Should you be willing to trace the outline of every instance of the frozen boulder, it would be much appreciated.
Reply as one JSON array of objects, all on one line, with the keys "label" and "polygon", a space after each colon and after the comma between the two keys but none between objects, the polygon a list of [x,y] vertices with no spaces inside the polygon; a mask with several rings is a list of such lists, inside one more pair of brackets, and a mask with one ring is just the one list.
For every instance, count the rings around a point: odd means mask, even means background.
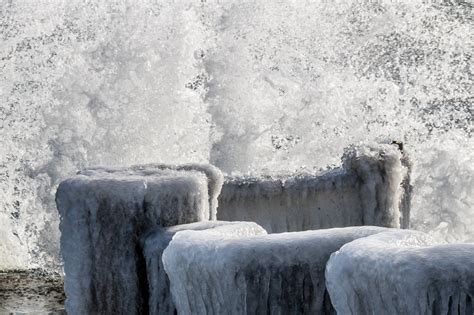
[{"label": "frozen boulder", "polygon": [[315,174],[302,173],[274,176],[226,176],[220,197],[217,219],[232,221],[254,221],[266,229],[269,233],[320,229],[336,227],[371,225],[387,227],[408,228],[411,186],[409,182],[409,161],[395,145],[356,146],[348,148],[344,155],[341,167]]},{"label": "frozen boulder", "polygon": [[176,233],[189,230],[196,231],[203,231],[217,235],[232,237],[247,237],[257,235],[266,234],[265,230],[253,222],[236,222],[214,221],[207,221],[180,225],[164,228],[159,228],[148,233],[143,238],[143,250],[146,261],[146,266],[148,278],[149,294],[148,300],[149,310],[149,314],[175,314],[176,310],[171,298],[168,277],[165,272],[162,261],[162,256],[163,252]]},{"label": "frozen boulder", "polygon": [[388,230],[380,227],[352,227],[345,228],[275,234],[246,237],[232,237],[215,233],[188,231],[178,232],[163,253],[163,263],[170,280],[172,296],[179,314],[316,314],[331,313],[332,307],[325,288],[325,267],[330,255],[343,245],[356,239]]},{"label": "frozen boulder", "polygon": [[424,233],[404,230],[398,230],[373,235],[347,244],[331,256],[326,269],[326,283],[333,304],[338,314],[474,314],[474,244],[465,244],[433,245],[431,238]]},{"label": "frozen boulder", "polygon": [[213,217],[210,208],[208,188],[210,184],[209,175],[198,168],[188,167],[183,168],[175,167],[137,166],[138,167],[107,169],[95,168],[82,171],[77,175],[62,182],[58,188],[56,199],[60,215],[61,245],[65,275],[66,307],[69,314],[136,314],[144,312],[147,304],[142,295],[147,289],[145,264],[139,244],[139,236],[149,230],[161,226],[169,226],[207,220]]},{"label": "frozen boulder", "polygon": [[79,173],[85,173],[89,171],[99,170],[111,173],[116,172],[121,172],[125,170],[134,171],[141,171],[152,172],[155,170],[166,170],[189,171],[195,171],[200,172],[206,175],[208,183],[208,194],[210,214],[210,220],[216,220],[216,216],[218,204],[218,196],[220,195],[224,179],[224,177],[220,169],[210,164],[199,164],[193,163],[176,165],[172,164],[165,164],[151,163],[153,164],[136,165],[125,168],[105,168],[99,167],[93,168],[89,168]]}]

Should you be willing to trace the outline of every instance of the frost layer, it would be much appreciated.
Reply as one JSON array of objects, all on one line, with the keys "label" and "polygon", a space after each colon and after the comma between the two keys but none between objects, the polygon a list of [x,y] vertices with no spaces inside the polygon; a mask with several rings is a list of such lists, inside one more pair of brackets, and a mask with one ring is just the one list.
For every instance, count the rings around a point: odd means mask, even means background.
[{"label": "frost layer", "polygon": [[342,160],[343,166],[323,173],[315,174],[294,174],[287,176],[233,176],[227,177],[219,199],[218,219],[223,220],[241,220],[257,222],[269,232],[284,232],[359,225],[370,225],[407,228],[409,224],[410,200],[411,187],[409,177],[409,160],[393,145],[373,145],[347,148]]},{"label": "frost layer", "polygon": [[380,227],[353,227],[347,228],[275,234],[249,237],[231,237],[216,233],[185,231],[177,233],[163,253],[163,263],[170,280],[172,296],[179,314],[293,314],[297,313],[318,314],[331,311],[331,304],[328,296],[325,292],[325,265],[331,254],[347,242],[387,230]]},{"label": "frost layer", "polygon": [[120,313],[133,314],[141,313],[144,303],[140,288],[146,288],[146,278],[145,265],[139,246],[139,235],[152,228],[208,220],[211,216],[209,209],[208,177],[198,170],[180,171],[167,168],[153,167],[134,167],[125,169],[89,169],[61,183],[57,193],[57,205],[60,213],[61,249],[64,262],[66,301],[67,313],[74,314]]},{"label": "frost layer", "polygon": [[432,245],[431,237],[421,232],[409,231],[390,231],[354,241],[344,246],[330,257],[326,271],[326,283],[333,304],[338,314],[469,314],[473,314],[474,284],[474,244]]},{"label": "frost layer", "polygon": [[149,233],[143,237],[143,249],[146,262],[146,267],[148,279],[149,293],[148,301],[149,309],[149,314],[175,314],[176,310],[171,297],[169,280],[166,274],[163,266],[162,257],[163,252],[176,233],[189,230],[197,231],[204,230],[208,233],[225,236],[245,237],[262,234],[266,234],[265,230],[253,222],[236,222],[214,221],[207,221],[181,225],[165,228],[160,228]]}]

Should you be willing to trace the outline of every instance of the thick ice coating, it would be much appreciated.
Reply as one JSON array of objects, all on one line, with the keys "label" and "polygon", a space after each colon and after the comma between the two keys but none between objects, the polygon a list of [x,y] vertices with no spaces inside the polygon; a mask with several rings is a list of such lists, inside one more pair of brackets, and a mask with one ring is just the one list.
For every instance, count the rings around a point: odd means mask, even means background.
[{"label": "thick ice coating", "polygon": [[139,236],[148,230],[160,226],[168,226],[207,220],[211,217],[209,209],[208,178],[206,174],[198,170],[187,170],[142,166],[121,169],[88,169],[61,183],[58,189],[56,201],[60,213],[61,249],[64,262],[66,300],[66,307],[69,314],[81,314],[116,313],[137,314],[142,312],[144,303],[140,287],[146,288],[145,260],[140,255]]},{"label": "thick ice coating", "polygon": [[263,228],[252,222],[205,221],[201,222],[180,225],[164,228],[159,228],[148,233],[143,238],[143,249],[146,262],[146,266],[148,279],[149,293],[148,301],[149,309],[149,314],[175,314],[176,310],[171,297],[168,277],[165,272],[162,261],[162,256],[163,252],[175,234],[188,230],[198,231],[205,230],[205,232],[233,237],[246,237],[256,235],[267,234]]},{"label": "thick ice coating", "polygon": [[265,228],[269,233],[276,232],[297,231],[347,226],[370,225],[408,228],[409,223],[410,193],[408,158],[403,156],[395,145],[381,145],[352,147],[348,148],[344,154],[342,167],[316,174],[294,174],[287,176],[227,176],[219,199],[218,220],[236,220],[253,221]]},{"label": "thick ice coating", "polygon": [[90,171],[103,171],[111,173],[116,172],[123,172],[124,170],[137,171],[144,171],[147,173],[153,172],[153,170],[162,170],[193,171],[202,172],[207,176],[208,184],[209,203],[210,215],[210,220],[216,220],[216,216],[218,204],[218,197],[221,192],[222,186],[224,181],[224,177],[220,169],[210,164],[199,164],[195,163],[183,164],[159,164],[156,163],[152,164],[136,165],[125,168],[104,168],[100,167],[92,168],[88,168],[79,173],[86,173]]},{"label": "thick ice coating", "polygon": [[326,283],[333,304],[338,314],[474,314],[474,244],[465,244],[433,245],[429,236],[420,232],[399,230],[377,234],[347,244],[331,256],[326,269]]},{"label": "thick ice coating", "polygon": [[276,234],[248,237],[232,237],[211,231],[185,231],[177,233],[163,253],[163,263],[170,280],[172,296],[179,314],[294,314],[298,313],[319,314],[331,311],[331,304],[325,289],[325,267],[330,255],[346,243],[358,238],[386,231],[384,227],[352,227],[344,228]]}]

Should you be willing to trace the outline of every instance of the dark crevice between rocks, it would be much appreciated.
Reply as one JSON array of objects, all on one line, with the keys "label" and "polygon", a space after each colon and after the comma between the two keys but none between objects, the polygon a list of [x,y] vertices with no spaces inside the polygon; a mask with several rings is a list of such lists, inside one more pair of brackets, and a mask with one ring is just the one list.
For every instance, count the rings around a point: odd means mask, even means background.
[{"label": "dark crevice between rocks", "polygon": [[149,287],[146,266],[146,260],[143,251],[138,241],[135,249],[136,255],[136,262],[138,282],[138,287],[139,289],[137,293],[139,295],[136,300],[141,304],[137,307],[139,311],[138,314],[149,314]]}]

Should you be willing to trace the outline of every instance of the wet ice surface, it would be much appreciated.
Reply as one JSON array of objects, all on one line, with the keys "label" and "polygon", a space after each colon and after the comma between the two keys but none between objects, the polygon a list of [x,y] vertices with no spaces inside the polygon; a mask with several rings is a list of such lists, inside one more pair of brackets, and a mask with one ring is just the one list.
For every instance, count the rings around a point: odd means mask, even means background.
[{"label": "wet ice surface", "polygon": [[38,271],[17,271],[15,272],[0,272],[0,314],[66,314],[64,306],[65,295],[63,289],[63,280],[61,276],[42,273]]}]

